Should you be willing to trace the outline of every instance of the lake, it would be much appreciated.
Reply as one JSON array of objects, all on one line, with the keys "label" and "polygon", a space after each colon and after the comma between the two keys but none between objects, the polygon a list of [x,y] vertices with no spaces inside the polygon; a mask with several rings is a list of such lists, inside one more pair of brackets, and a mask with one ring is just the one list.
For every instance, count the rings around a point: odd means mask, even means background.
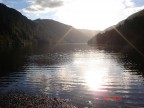
[{"label": "lake", "polygon": [[74,105],[80,108],[144,108],[144,71],[143,63],[144,58],[141,55],[133,53],[122,53],[118,48],[114,49],[106,49],[101,46],[97,47],[89,46],[86,44],[65,44],[51,47],[44,46],[35,48],[36,47],[12,48],[0,48],[0,93],[5,93],[9,91],[22,91],[30,93],[41,94],[45,94],[49,96],[63,99],[67,99],[71,101]]}]

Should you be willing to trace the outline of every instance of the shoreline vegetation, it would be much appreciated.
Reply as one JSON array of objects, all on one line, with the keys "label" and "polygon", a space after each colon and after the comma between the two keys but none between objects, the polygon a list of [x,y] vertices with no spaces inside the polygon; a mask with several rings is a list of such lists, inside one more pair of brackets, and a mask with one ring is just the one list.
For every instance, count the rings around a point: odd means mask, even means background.
[{"label": "shoreline vegetation", "polygon": [[9,92],[5,94],[2,94],[0,98],[0,108],[77,108],[76,106],[72,105],[69,101],[61,99],[56,98],[52,98],[46,95],[38,95],[30,94],[20,91],[16,91],[18,92]]}]

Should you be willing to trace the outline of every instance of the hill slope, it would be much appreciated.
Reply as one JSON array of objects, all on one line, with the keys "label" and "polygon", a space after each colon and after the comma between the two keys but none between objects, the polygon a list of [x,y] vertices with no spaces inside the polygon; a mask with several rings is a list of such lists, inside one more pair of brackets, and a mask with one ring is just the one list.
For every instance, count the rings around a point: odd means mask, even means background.
[{"label": "hill slope", "polygon": [[40,40],[46,40],[51,42],[55,42],[54,43],[58,41],[64,43],[85,43],[91,38],[89,38],[84,34],[83,34],[78,30],[74,28],[71,26],[63,24],[59,22],[52,20],[44,19],[40,20],[42,19],[38,19],[34,21],[37,25],[37,31],[39,36],[38,37],[42,39]]},{"label": "hill slope", "polygon": [[91,44],[95,44],[99,45],[100,44],[104,44],[106,46],[111,45],[115,46],[116,45],[120,45],[121,47],[125,47],[129,46],[134,47],[134,48],[144,52],[143,49],[144,51],[143,41],[144,43],[144,10],[140,11],[130,16],[126,19],[120,22],[116,25],[109,28],[98,34],[90,40],[89,41],[88,43]]},{"label": "hill slope", "polygon": [[22,15],[21,13],[14,9],[10,8],[5,5],[0,3],[0,45],[4,44],[11,45],[9,44],[23,45],[29,43],[45,43],[52,44],[57,42],[68,43],[86,43],[89,39],[88,37],[76,29],[71,26],[63,24],[59,22],[53,20],[43,19],[44,20],[38,19],[33,21]]},{"label": "hill slope", "polygon": [[22,43],[22,42],[27,40],[31,40],[33,39],[35,34],[34,31],[34,23],[30,20],[28,19],[19,12],[13,9],[8,7],[3,4],[0,4],[0,43],[6,44],[4,43],[10,44],[14,44],[12,43],[18,44]]}]

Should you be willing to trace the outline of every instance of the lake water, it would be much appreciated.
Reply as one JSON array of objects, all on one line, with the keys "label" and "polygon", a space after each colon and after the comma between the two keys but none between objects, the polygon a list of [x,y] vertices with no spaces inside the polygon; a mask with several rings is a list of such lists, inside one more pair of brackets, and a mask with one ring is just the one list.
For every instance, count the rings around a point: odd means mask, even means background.
[{"label": "lake water", "polygon": [[0,53],[0,92],[4,93],[8,91],[16,91],[20,90],[33,93],[40,94],[45,94],[54,97],[70,100],[72,103],[80,108],[144,108],[144,74],[143,60],[144,58],[137,54],[129,53],[131,54],[122,54],[119,49],[105,49],[102,47],[93,47],[86,44],[65,44],[63,45],[48,47],[45,46],[37,48],[1,48]]}]

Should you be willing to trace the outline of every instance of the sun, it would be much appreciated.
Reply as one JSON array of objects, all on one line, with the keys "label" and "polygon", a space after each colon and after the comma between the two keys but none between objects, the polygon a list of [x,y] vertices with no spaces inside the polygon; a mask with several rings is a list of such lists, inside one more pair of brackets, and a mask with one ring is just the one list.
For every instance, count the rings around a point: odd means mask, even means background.
[{"label": "sun", "polygon": [[[123,7],[123,5],[119,3],[116,3],[119,1],[113,0],[74,0],[70,2],[68,2],[62,7],[57,11],[56,15],[61,22],[72,25],[73,26],[76,28],[81,28],[102,30],[109,26],[114,24],[118,22],[119,10]],[[114,4],[116,5],[113,5]]]}]

